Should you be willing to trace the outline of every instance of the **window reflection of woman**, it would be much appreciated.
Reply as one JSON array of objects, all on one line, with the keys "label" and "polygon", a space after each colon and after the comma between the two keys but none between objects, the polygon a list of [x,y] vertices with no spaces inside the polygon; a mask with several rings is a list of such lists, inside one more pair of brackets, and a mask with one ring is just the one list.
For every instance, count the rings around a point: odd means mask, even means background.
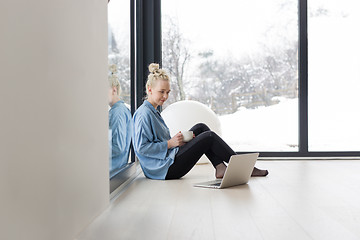
[{"label": "window reflection of woman", "polygon": [[109,85],[108,102],[110,107],[109,114],[109,129],[111,132],[111,156],[110,171],[122,168],[124,166],[128,163],[129,156],[130,150],[131,140],[132,118],[130,110],[126,107],[120,96],[121,92],[120,83],[116,75],[117,70],[115,64],[110,67],[111,74],[109,77]]},{"label": "window reflection of woman", "polygon": [[[169,130],[160,114],[157,110],[158,106],[162,106],[168,98],[170,91],[170,86],[169,77],[163,69],[159,69],[159,64],[150,64],[149,69],[150,72],[146,86],[147,98],[134,114],[133,121],[133,143],[134,149],[144,173],[146,177],[154,179],[178,179],[188,173],[204,153],[208,157],[215,169],[215,177],[222,178],[226,169],[224,162],[228,162],[231,156],[236,154],[219,136],[202,123],[197,124],[189,130],[194,131],[195,137],[189,142],[185,143],[181,131],[171,138]],[[252,176],[266,176],[268,171],[254,168]]]}]

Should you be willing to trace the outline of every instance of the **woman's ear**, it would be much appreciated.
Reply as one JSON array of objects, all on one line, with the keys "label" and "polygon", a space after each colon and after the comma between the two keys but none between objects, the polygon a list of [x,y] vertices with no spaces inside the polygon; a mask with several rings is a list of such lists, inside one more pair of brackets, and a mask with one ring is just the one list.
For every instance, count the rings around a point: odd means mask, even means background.
[{"label": "woman's ear", "polygon": [[112,87],[112,95],[117,95],[117,91],[116,87]]}]

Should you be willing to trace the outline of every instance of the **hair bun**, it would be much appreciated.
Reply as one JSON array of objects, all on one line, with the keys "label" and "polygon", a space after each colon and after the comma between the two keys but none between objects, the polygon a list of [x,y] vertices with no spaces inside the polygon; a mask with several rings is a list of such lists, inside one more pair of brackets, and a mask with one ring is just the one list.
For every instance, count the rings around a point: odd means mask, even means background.
[{"label": "hair bun", "polygon": [[114,75],[118,72],[117,65],[115,64],[113,64],[109,66],[110,75]]},{"label": "hair bun", "polygon": [[151,63],[148,68],[150,73],[156,74],[155,73],[159,72],[159,64],[153,63]]}]

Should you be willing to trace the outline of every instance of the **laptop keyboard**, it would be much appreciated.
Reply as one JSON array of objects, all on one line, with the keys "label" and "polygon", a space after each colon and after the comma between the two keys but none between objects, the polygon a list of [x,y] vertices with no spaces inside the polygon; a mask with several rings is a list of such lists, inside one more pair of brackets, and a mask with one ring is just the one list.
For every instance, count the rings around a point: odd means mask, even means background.
[{"label": "laptop keyboard", "polygon": [[209,184],[212,186],[220,186],[221,184],[221,182],[217,182],[219,183]]}]

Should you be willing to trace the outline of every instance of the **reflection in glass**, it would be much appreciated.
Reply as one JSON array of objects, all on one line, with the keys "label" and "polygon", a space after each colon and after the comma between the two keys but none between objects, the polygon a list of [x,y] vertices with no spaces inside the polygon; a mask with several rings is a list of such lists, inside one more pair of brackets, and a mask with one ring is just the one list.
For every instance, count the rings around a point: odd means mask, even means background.
[{"label": "reflection in glass", "polygon": [[126,0],[113,0],[108,3],[108,60],[110,68],[109,79],[109,104],[110,108],[109,113],[109,141],[110,155],[109,162],[110,178],[115,175],[125,166],[131,161],[130,151],[131,139],[131,124],[130,99],[130,81],[131,83],[130,73],[130,1]]},{"label": "reflection in glass", "polygon": [[169,0],[162,2],[162,9],[163,67],[169,71],[172,81],[172,90],[167,105],[180,100],[196,100],[210,107],[219,117],[222,129],[222,137],[235,151],[298,151],[298,60],[297,56],[298,46],[298,0],[277,0],[273,1],[263,0],[226,0],[222,1],[208,0]]},{"label": "reflection in glass", "polygon": [[308,3],[308,54],[309,58],[308,62],[309,110],[309,151],[360,151],[360,113],[359,109],[360,99],[360,44],[360,33],[358,29],[360,28],[360,2],[356,0],[309,0]]},{"label": "reflection in glass", "polygon": [[[113,175],[113,173],[127,165],[129,158],[131,141],[132,117],[129,109],[125,105],[123,101],[119,99],[119,97],[112,95],[112,102],[110,102],[111,109],[109,111],[109,129],[111,136],[111,154],[110,175]],[[109,91],[109,97],[113,92],[116,87],[112,87]]]}]

